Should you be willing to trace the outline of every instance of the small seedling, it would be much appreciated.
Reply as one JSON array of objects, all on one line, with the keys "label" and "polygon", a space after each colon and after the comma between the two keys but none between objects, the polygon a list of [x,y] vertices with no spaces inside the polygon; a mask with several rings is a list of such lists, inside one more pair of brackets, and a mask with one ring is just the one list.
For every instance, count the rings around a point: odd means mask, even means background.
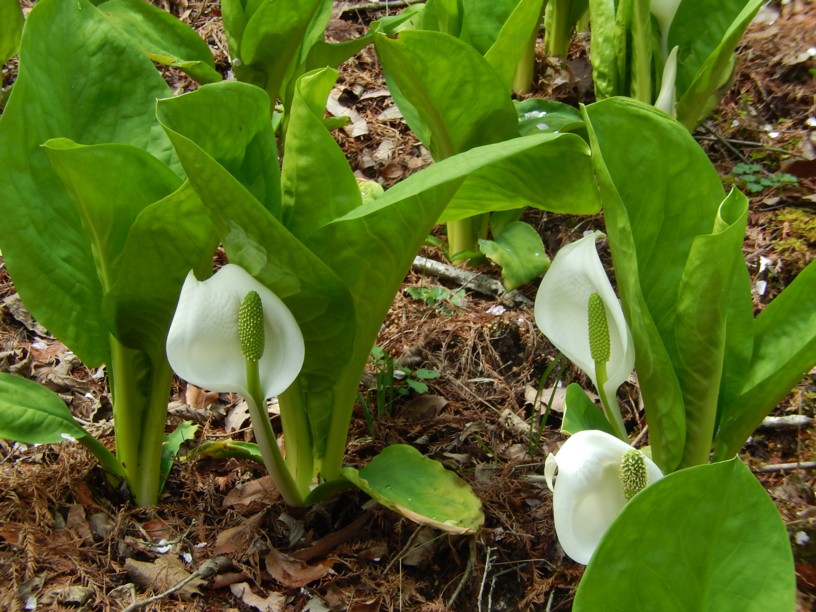
[{"label": "small seedling", "polygon": [[375,386],[357,394],[359,399],[369,431],[373,436],[375,431],[374,423],[376,419],[391,414],[393,404],[399,398],[409,395],[412,391],[418,394],[424,394],[429,390],[426,380],[436,379],[441,375],[438,371],[427,368],[419,368],[414,370],[402,365],[395,365],[393,358],[379,346],[375,345],[371,350],[369,361],[375,371]]},{"label": "small seedling", "polygon": [[465,303],[465,289],[452,290],[442,286],[438,285],[430,287],[409,287],[404,290],[410,297],[423,302],[438,312],[447,315],[451,315],[457,309],[463,308]]},{"label": "small seedling", "polygon": [[751,193],[758,193],[770,188],[780,187],[786,185],[798,185],[798,180],[795,176],[785,173],[772,173],[767,171],[764,167],[759,164],[750,164],[741,162],[736,164],[732,169],[731,173],[738,185],[744,188]]}]

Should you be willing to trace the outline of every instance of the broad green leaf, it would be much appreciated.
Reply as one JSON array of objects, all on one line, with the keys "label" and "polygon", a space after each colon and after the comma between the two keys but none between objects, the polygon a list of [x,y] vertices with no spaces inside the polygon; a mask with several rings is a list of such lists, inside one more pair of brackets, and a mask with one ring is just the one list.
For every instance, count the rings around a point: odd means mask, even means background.
[{"label": "broad green leaf", "polygon": [[584,122],[579,110],[561,102],[537,98],[530,98],[522,101],[514,101],[519,123],[519,132],[523,135],[546,132],[552,133],[567,132],[575,132],[580,133],[584,131]]},{"label": "broad green leaf", "polygon": [[731,461],[681,470],[654,483],[632,498],[610,527],[594,553],[578,588],[573,609],[577,612],[607,611],[612,612],[686,612],[692,610],[755,612],[787,612],[795,608],[796,584],[792,554],[785,526],[767,493],[745,466],[736,458]]},{"label": "broad green leaf", "polygon": [[110,290],[118,274],[122,251],[132,224],[143,209],[154,202],[165,197],[180,185],[181,181],[168,167],[143,150],[129,145],[107,144],[84,146],[63,138],[46,141],[45,150],[57,175],[63,183],[74,201],[93,254],[97,275],[104,291]]},{"label": "broad green leaf", "polygon": [[143,149],[178,171],[169,142],[155,120],[155,99],[169,95],[168,87],[147,58],[122,37],[105,16],[85,0],[73,2],[45,0],[36,4],[29,16],[21,44],[18,80],[0,121],[0,215],[4,220],[0,233],[0,248],[18,291],[34,316],[91,367],[109,359],[108,337],[101,314],[102,290],[91,252],[91,246],[71,198],[55,174],[41,145],[50,138],[63,137],[85,144],[124,143]]},{"label": "broad green leaf", "polygon": [[237,55],[241,63],[234,66],[235,73],[239,78],[265,89],[272,101],[285,96],[285,82],[292,78],[299,63],[304,42],[308,35],[314,31],[313,20],[324,13],[325,0],[285,0],[267,1],[256,3],[257,10],[246,10],[247,20],[240,39],[240,45]]},{"label": "broad green leaf", "polygon": [[[469,0],[463,2],[462,27],[457,38],[471,46],[482,55],[485,55],[490,48],[496,41],[502,28],[514,10],[521,2],[517,0]],[[526,39],[528,36],[521,36],[516,42],[518,47],[518,40]],[[529,35],[529,31],[525,34]]]},{"label": "broad green leaf", "polygon": [[179,68],[201,84],[221,81],[221,75],[216,71],[212,54],[206,42],[194,30],[172,15],[142,0],[109,0],[97,6],[119,28],[121,33],[131,38],[134,44],[142,49],[150,59],[158,63]]},{"label": "broad green leaf", "polygon": [[182,443],[194,439],[195,433],[200,426],[189,421],[184,421],[178,425],[174,431],[166,436],[162,449],[160,490],[163,488]]},{"label": "broad green leaf", "polygon": [[[531,63],[526,68],[533,71],[535,43],[541,19],[543,0],[520,0],[505,22],[489,49],[484,54],[485,58],[494,69],[504,83],[508,93],[512,91],[516,74],[520,67],[520,64],[528,53],[533,53],[525,59]],[[526,44],[520,44],[520,41],[531,41]],[[534,75],[528,74],[529,79]]]},{"label": "broad green leaf", "polygon": [[59,443],[74,439],[86,446],[97,458],[104,467],[117,476],[123,477],[124,473],[121,465],[112,454],[94,438],[76,421],[66,405],[58,395],[36,382],[6,373],[0,373],[0,438],[30,444],[42,444]]},{"label": "broad green leaf", "polygon": [[732,286],[738,266],[744,266],[742,243],[747,221],[748,199],[741,193],[735,190],[722,202],[711,234],[695,236],[678,291],[677,313],[675,335],[678,356],[675,369],[683,394],[686,416],[686,439],[684,457],[681,465],[685,467],[708,462],[713,439],[726,343],[727,324]]},{"label": "broad green leaf", "polygon": [[816,363],[816,309],[812,308],[816,300],[816,263],[811,262],[781,294],[774,299],[756,320],[754,327],[754,348],[750,367],[744,374],[742,393],[723,407],[716,442],[716,458],[727,458],[737,453],[750,435],[767,415]]},{"label": "broad green leaf", "polygon": [[417,29],[441,32],[456,37],[461,33],[464,8],[464,0],[426,0],[424,10],[420,15]]},{"label": "broad green leaf", "polygon": [[348,467],[342,470],[343,476],[383,505],[420,524],[428,525],[447,532],[459,534],[473,533],[484,523],[484,515],[481,509],[481,503],[466,483],[454,473],[445,469],[440,463],[424,456],[416,449],[407,445],[393,445],[387,447],[365,467],[359,470]]},{"label": "broad green leaf", "polygon": [[20,3],[19,0],[0,0],[0,65],[4,64],[7,60],[16,54],[18,50],[24,21]]},{"label": "broad green leaf", "polygon": [[676,109],[678,120],[690,130],[703,120],[719,101],[726,87],[734,66],[733,54],[742,35],[763,3],[763,0],[707,0],[700,2],[681,2],[669,33],[669,48],[679,44],[677,83],[678,101]]},{"label": "broad green leaf", "polygon": [[524,222],[517,221],[510,224],[493,240],[479,240],[479,247],[482,253],[502,269],[503,284],[508,291],[512,290],[536,278],[544,273],[549,266],[550,262],[540,236],[535,228]]},{"label": "broad green leaf", "polygon": [[540,132],[551,139],[548,146],[535,149],[522,156],[498,162],[484,171],[478,170],[468,177],[452,199],[440,218],[440,222],[466,218],[481,213],[519,209],[529,206],[540,209],[570,214],[594,214],[601,208],[593,173],[589,145],[575,134],[549,134]]},{"label": "broad green leaf", "polygon": [[257,444],[230,440],[221,440],[217,441],[207,441],[195,447],[187,456],[187,460],[193,460],[214,459],[221,460],[231,458],[236,458],[250,460],[262,466],[264,465],[263,458]]},{"label": "broad green leaf", "polygon": [[[676,334],[677,305],[683,272],[695,237],[710,233],[724,194],[718,175],[704,153],[681,125],[649,106],[628,99],[618,98],[597,103],[585,108],[596,170],[599,180],[618,286],[637,349],[636,365],[645,403],[655,461],[667,473],[678,465],[684,437],[684,403],[680,384],[674,371],[679,364]],[[650,134],[648,141],[637,138],[639,134]]]},{"label": "broad green leaf", "polygon": [[[497,74],[481,55],[468,45],[448,35],[427,31],[403,31],[396,40],[380,34],[375,35],[375,46],[384,70],[389,88],[409,127],[429,149],[434,159],[438,161],[476,146],[502,141],[518,135],[516,115],[513,105]],[[446,78],[440,79],[438,74],[445,74]]]},{"label": "broad green leaf", "polygon": [[205,279],[212,271],[212,257],[218,242],[209,215],[189,183],[185,184],[165,198],[146,207],[135,220],[123,246],[119,271],[113,285],[104,298],[103,311],[112,333],[125,345],[143,350],[164,360],[164,344],[181,288],[188,272],[193,268],[198,279]]},{"label": "broad green leaf", "polygon": [[631,7],[630,35],[631,39],[630,72],[631,77],[630,96],[643,102],[651,104],[657,95],[653,95],[652,78],[652,55],[653,41],[652,18],[650,11],[650,0],[632,0]]},{"label": "broad green leaf", "polygon": [[342,150],[323,125],[326,100],[336,80],[338,74],[336,70],[326,68],[306,74],[296,84],[289,120],[281,179],[285,225],[299,240],[304,240],[316,229],[354,209],[362,203],[360,188]]},{"label": "broad green leaf", "polygon": [[617,437],[617,435],[599,407],[591,400],[583,389],[576,383],[571,383],[566,390],[564,413],[561,431],[572,434],[585,430],[600,430]]},{"label": "broad green leaf", "polygon": [[277,148],[269,115],[269,98],[262,90],[237,83],[203,85],[200,89],[206,94],[178,96],[168,104],[161,102],[157,110],[160,121],[172,123],[174,131],[184,134],[194,134],[196,145],[233,175],[241,184],[275,216],[281,218],[280,174],[278,164]]}]

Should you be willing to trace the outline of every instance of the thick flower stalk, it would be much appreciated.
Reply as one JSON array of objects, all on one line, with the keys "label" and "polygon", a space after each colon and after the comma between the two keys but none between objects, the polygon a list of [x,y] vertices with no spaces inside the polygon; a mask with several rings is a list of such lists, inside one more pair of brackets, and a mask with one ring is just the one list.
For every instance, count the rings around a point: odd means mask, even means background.
[{"label": "thick flower stalk", "polygon": [[576,562],[586,565],[606,531],[627,502],[642,489],[663,477],[659,468],[647,457],[626,443],[604,432],[596,430],[584,430],[573,435],[566,441],[555,455],[549,454],[545,464],[545,479],[553,494],[553,510],[556,534],[565,553]]},{"label": "thick flower stalk", "polygon": [[633,340],[620,305],[595,248],[595,240],[604,234],[596,232],[560,249],[538,289],[534,310],[537,325],[552,343],[591,379],[599,394],[605,415],[620,439],[627,440],[625,429],[616,398],[617,389],[633,371],[635,358]]},{"label": "thick flower stalk", "polygon": [[[256,439],[266,467],[274,479],[285,500],[294,505],[302,503],[303,493],[298,489],[289,467],[283,458],[265,408],[267,399],[285,391],[297,377],[303,365],[305,353],[303,337],[294,316],[276,295],[239,266],[228,263],[208,280],[198,281],[191,270],[185,281],[168,335],[166,348],[170,365],[180,377],[197,386],[214,391],[240,393],[247,402]],[[289,420],[298,426],[301,415],[289,415]]]}]

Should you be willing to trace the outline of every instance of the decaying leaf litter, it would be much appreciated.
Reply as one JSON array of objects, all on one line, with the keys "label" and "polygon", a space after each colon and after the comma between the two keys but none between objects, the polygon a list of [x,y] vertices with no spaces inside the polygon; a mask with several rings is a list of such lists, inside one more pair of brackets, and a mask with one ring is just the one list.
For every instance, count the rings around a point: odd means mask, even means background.
[{"label": "decaying leaf litter", "polygon": [[[529,426],[539,380],[556,354],[534,326],[531,309],[465,289],[464,300],[450,298],[460,285],[413,271],[405,279],[405,289],[443,287],[431,301],[419,301],[403,291],[395,301],[377,342],[400,366],[438,371],[426,394],[398,393],[389,413],[367,422],[361,406],[356,413],[346,461],[360,466],[388,443],[410,443],[465,477],[485,505],[486,525],[475,538],[445,535],[413,524],[351,492],[301,514],[281,503],[256,466],[234,460],[178,464],[158,507],[133,509],[79,446],[26,447],[1,443],[0,549],[3,585],[0,596],[5,609],[23,609],[28,598],[42,609],[57,605],[116,610],[175,588],[175,592],[145,604],[144,609],[407,609],[568,609],[582,569],[562,555],[553,534],[549,491],[524,476],[540,473],[544,457],[560,443],[558,411],[553,410],[543,431]],[[814,218],[813,55],[808,45],[816,18],[807,2],[774,6],[747,34],[739,52],[741,68],[727,97],[696,135],[727,181],[761,180],[764,170],[733,171],[738,164],[785,171],[798,178],[798,185],[776,184],[754,194],[745,249],[753,280],[768,283],[754,298],[759,310],[813,257],[816,230]],[[804,417],[806,425],[758,431],[742,455],[769,491],[787,523],[796,557],[800,609],[810,609],[816,599],[816,509],[813,470],[813,373],[780,406],[774,415]],[[372,50],[367,50],[344,66],[335,95],[338,107],[356,111],[355,132],[335,132],[355,170],[388,186],[431,161],[394,112]],[[110,411],[104,372],[88,371],[21,311],[6,271],[0,269],[0,368],[40,381],[66,397],[77,416],[112,447]],[[192,419],[200,424],[197,440],[252,436],[237,398],[208,396],[179,385],[174,388],[171,422]],[[539,53],[536,94],[573,103],[588,101],[587,41],[578,35],[566,66]],[[601,225],[599,218],[567,218],[536,212],[526,218],[540,228],[549,252]],[[217,10],[206,3],[182,3],[164,7],[195,25],[215,50],[218,69],[227,69],[226,43],[219,39]],[[356,36],[377,13],[339,2],[331,33],[339,39]],[[625,385],[627,417],[641,426],[634,388]],[[168,71],[169,83],[180,90],[191,86],[188,80]],[[14,63],[3,70],[3,87],[14,81]],[[581,375],[567,365],[562,377],[569,381]],[[376,385],[374,367],[360,391]],[[430,246],[423,255],[442,260],[441,252]],[[520,292],[531,300],[536,288],[528,286]]]}]

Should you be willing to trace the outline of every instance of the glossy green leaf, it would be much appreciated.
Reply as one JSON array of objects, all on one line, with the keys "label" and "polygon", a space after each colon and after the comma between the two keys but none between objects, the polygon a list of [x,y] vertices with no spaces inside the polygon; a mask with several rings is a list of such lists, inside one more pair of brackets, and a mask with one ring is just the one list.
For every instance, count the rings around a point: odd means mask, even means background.
[{"label": "glossy green leaf", "polygon": [[508,291],[512,290],[542,275],[549,266],[550,262],[540,236],[535,228],[524,222],[517,221],[510,224],[493,240],[479,240],[479,247],[482,253],[502,269],[503,284]]},{"label": "glossy green leaf", "polygon": [[97,275],[104,291],[110,290],[119,272],[121,253],[132,224],[143,209],[154,202],[163,198],[180,186],[181,180],[165,165],[143,150],[128,145],[108,144],[84,146],[63,138],[47,140],[44,147],[52,166],[74,201],[93,254]]},{"label": "glossy green leaf", "polygon": [[97,458],[103,466],[117,476],[124,476],[121,465],[111,453],[95,439],[76,421],[66,405],[58,395],[36,382],[6,373],[0,373],[0,438],[30,444],[49,444],[75,440],[86,446]]},{"label": "glossy green leaf", "polygon": [[471,46],[483,56],[496,41],[502,28],[516,7],[520,4],[519,0],[470,0],[463,2],[462,21],[462,26],[457,38]]},{"label": "glossy green leaf", "polygon": [[464,16],[464,0],[426,0],[424,10],[420,15],[420,19],[418,20],[417,29],[441,32],[455,37],[459,37],[462,27],[462,23]]},{"label": "glossy green leaf", "polygon": [[[485,58],[497,73],[505,85],[508,93],[512,90],[516,76],[522,67],[531,72],[526,77],[532,80],[535,56],[535,43],[540,25],[543,0],[520,0],[516,5],[512,12],[503,24],[500,30],[487,51],[483,52]],[[530,41],[526,44],[520,44],[520,41]],[[528,62],[528,66],[523,66],[523,62]]]},{"label": "glossy green leaf", "polygon": [[0,0],[0,65],[4,64],[7,60],[16,54],[18,50],[24,21],[21,6],[18,0]]},{"label": "glossy green leaf", "polygon": [[733,55],[742,35],[763,3],[763,0],[706,0],[702,2],[691,2],[687,0],[680,3],[669,33],[669,48],[679,45],[677,84],[678,92],[677,117],[690,131],[706,117],[722,97],[734,67]]},{"label": "glossy green leaf", "polygon": [[[650,437],[655,460],[664,472],[669,472],[679,464],[684,441],[685,424],[683,392],[674,370],[680,361],[676,340],[678,299],[685,266],[695,237],[711,233],[724,192],[716,172],[704,153],[681,125],[649,106],[627,99],[610,99],[586,107],[585,111],[601,193],[618,286],[637,349],[636,366],[650,426]],[[650,134],[648,141],[632,137],[638,134]]]},{"label": "glossy green leaf", "polygon": [[145,208],[134,221],[122,249],[120,268],[113,285],[104,297],[103,312],[111,332],[125,345],[143,350],[164,360],[164,344],[181,288],[188,272],[193,269],[199,279],[207,278],[212,269],[212,257],[218,241],[209,216],[189,183],[185,183],[175,192]]},{"label": "glossy green leaf", "polygon": [[281,182],[284,211],[284,222],[288,230],[301,240],[305,240],[316,229],[354,209],[362,203],[360,188],[343,152],[323,125],[326,100],[338,76],[337,70],[325,69],[302,76],[296,84],[285,148]]},{"label": "glossy green leaf", "polygon": [[119,29],[122,34],[131,38],[134,44],[142,49],[150,59],[160,64],[177,67],[202,84],[221,80],[221,75],[216,71],[212,54],[206,42],[194,30],[172,15],[142,0],[109,0],[97,6]]},{"label": "glossy green leaf", "polygon": [[454,196],[440,218],[440,222],[466,218],[481,213],[510,210],[531,207],[570,214],[595,214],[600,208],[597,189],[593,175],[589,145],[575,134],[557,134],[540,132],[541,136],[551,139],[548,146],[535,149],[522,156],[496,163],[484,171],[476,171],[468,177]]},{"label": "glossy green leaf", "polygon": [[[129,44],[103,14],[84,0],[73,2],[45,0],[34,7],[29,16],[21,44],[19,76],[0,122],[0,215],[4,220],[0,235],[0,248],[18,291],[33,315],[91,367],[109,359],[109,343],[101,312],[102,290],[89,242],[74,204],[55,174],[41,145],[50,138],[65,137],[84,144],[125,143],[143,149],[174,169],[178,169],[168,141],[155,120],[155,99],[169,95],[167,86],[148,58]],[[77,102],[77,92],[82,92],[81,103]],[[110,70],[115,57],[116,70]]]},{"label": "glossy green leaf", "polygon": [[[232,34],[233,40],[240,41],[238,48],[230,51],[241,61],[233,66],[237,78],[264,88],[272,100],[285,97],[287,81],[293,78],[301,61],[305,62],[308,50],[314,42],[315,31],[323,29],[316,26],[316,20],[324,16],[326,23],[329,17],[325,10],[327,4],[325,0],[285,0],[248,3],[245,12],[245,24],[240,35]],[[241,17],[229,18],[236,23],[241,23]],[[239,3],[230,3],[230,7]]]},{"label": "glossy green leaf", "polygon": [[617,437],[614,429],[607,420],[599,406],[595,404],[577,383],[571,383],[566,390],[564,413],[561,431],[572,434],[585,430],[599,430]]},{"label": "glossy green leaf", "polygon": [[737,453],[762,420],[807,373],[816,363],[816,309],[812,308],[816,300],[816,263],[811,262],[781,294],[775,298],[757,318],[754,327],[754,344],[750,368],[743,372],[743,386],[740,394],[721,407],[722,412],[716,442],[716,458],[727,458]]},{"label": "glossy green leaf", "polygon": [[600,610],[615,612],[712,610],[742,612],[787,612],[795,608],[796,585],[792,554],[786,529],[773,503],[748,469],[738,459],[727,462],[700,466],[670,474],[646,488],[628,503],[604,536],[582,578],[572,608],[577,612],[593,612]]},{"label": "glossy green leaf", "polygon": [[624,50],[621,43],[624,37],[619,26],[616,21],[616,0],[589,0],[590,21],[592,25],[591,47],[590,52],[594,87],[596,98],[600,100],[617,95],[624,95],[625,74],[620,74],[618,67],[618,55]]},{"label": "glossy green leaf", "polygon": [[174,431],[165,437],[165,441],[162,447],[161,472],[161,480],[160,489],[163,488],[179,450],[184,442],[194,439],[195,434],[200,426],[189,421],[184,421],[178,425]]},{"label": "glossy green leaf", "polygon": [[[516,136],[518,132],[515,110],[505,88],[495,71],[476,50],[455,38],[438,32],[424,31],[406,31],[400,33],[398,38],[390,38],[379,34],[375,36],[375,46],[384,70],[388,86],[408,125],[437,161],[476,146],[497,142]],[[438,78],[438,74],[446,74],[445,79]],[[434,70],[428,70],[427,66],[434,66]]]},{"label": "glossy green leaf", "polygon": [[[677,357],[675,368],[683,394],[686,416],[686,439],[684,455],[681,466],[689,466],[708,462],[713,439],[726,343],[727,323],[732,286],[738,266],[744,266],[742,243],[747,223],[748,199],[738,191],[733,190],[721,205],[711,233],[694,237],[677,294],[677,316],[675,322]],[[750,303],[750,297],[744,294],[744,298]]]},{"label": "glossy green leaf", "polygon": [[466,483],[454,473],[447,470],[438,462],[423,456],[419,451],[409,445],[393,445],[387,447],[365,467],[359,470],[349,467],[342,470],[343,476],[384,506],[396,511],[419,524],[428,525],[447,532],[461,534],[474,532],[484,523],[484,515],[481,509],[481,503]]},{"label": "glossy green leaf", "polygon": [[514,101],[519,122],[519,131],[523,135],[546,132],[552,133],[567,132],[582,132],[584,127],[584,122],[579,110],[561,102],[539,98],[531,98],[521,101]]}]

